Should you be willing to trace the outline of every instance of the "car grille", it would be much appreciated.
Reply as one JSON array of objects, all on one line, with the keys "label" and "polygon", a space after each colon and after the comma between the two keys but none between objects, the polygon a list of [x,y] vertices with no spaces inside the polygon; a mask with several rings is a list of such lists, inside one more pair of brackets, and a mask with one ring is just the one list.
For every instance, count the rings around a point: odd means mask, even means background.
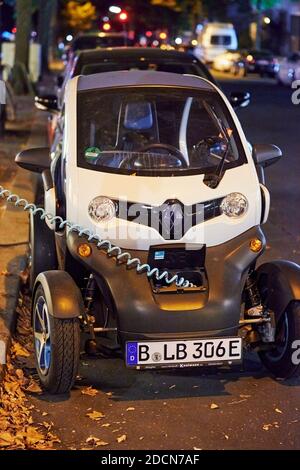
[{"label": "car grille", "polygon": [[147,204],[124,201],[114,200],[116,207],[116,216],[118,218],[154,228],[165,240],[180,240],[187,232],[191,228],[203,222],[221,215],[220,205],[223,199],[222,197],[201,203],[197,203],[192,205],[185,205],[177,200],[168,200],[160,206],[152,206]]}]

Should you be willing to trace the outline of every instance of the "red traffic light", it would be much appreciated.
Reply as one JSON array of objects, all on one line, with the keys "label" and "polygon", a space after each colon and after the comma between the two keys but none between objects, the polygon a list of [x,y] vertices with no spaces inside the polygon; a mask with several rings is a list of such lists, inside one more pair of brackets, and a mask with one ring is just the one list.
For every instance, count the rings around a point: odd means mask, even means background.
[{"label": "red traffic light", "polygon": [[119,16],[120,21],[125,22],[128,20],[128,14],[124,11],[122,11]]}]

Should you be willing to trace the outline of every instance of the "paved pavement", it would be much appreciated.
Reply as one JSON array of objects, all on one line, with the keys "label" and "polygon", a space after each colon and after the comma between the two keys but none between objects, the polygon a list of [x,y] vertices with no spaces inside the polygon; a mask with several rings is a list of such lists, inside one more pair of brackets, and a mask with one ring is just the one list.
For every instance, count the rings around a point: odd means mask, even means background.
[{"label": "paved pavement", "polygon": [[[28,215],[19,209],[11,205],[7,205],[0,201],[0,301],[0,369],[5,360],[10,334],[9,334],[14,322],[14,313],[20,281],[20,273],[26,266],[26,256],[28,236]],[[35,176],[17,167],[14,162],[15,155],[21,150],[26,148],[46,145],[46,116],[35,111],[33,105],[33,99],[29,97],[18,97],[17,119],[7,125],[7,131],[0,143],[0,184],[7,189],[31,201],[34,196]]]},{"label": "paved pavement", "polygon": [[[106,449],[261,449],[300,449],[300,381],[281,382],[273,380],[260,364],[255,354],[247,355],[243,370],[236,368],[232,370],[196,369],[180,371],[154,371],[140,372],[127,370],[121,359],[96,360],[82,356],[80,378],[70,396],[51,397],[47,394],[31,397],[30,401],[35,407],[35,421],[40,422],[42,413],[48,413],[47,419],[53,421],[55,433],[62,439],[61,448],[78,448],[87,447],[86,440],[89,436],[95,436],[107,442]],[[293,106],[290,99],[291,91],[276,86],[273,82],[252,80],[231,81],[227,79],[223,84],[225,90],[248,89],[252,94],[252,106],[238,113],[250,142],[275,143],[282,147],[285,157],[280,163],[268,169],[267,183],[272,193],[272,208],[269,222],[266,227],[269,247],[264,258],[285,257],[299,261],[299,237],[300,221],[297,210],[300,202],[299,179],[300,175],[299,152],[299,127],[300,107]],[[101,411],[106,416],[97,422],[85,415],[92,410]],[[94,397],[82,394],[82,389],[91,384],[98,392]],[[126,434],[126,440],[118,444],[117,438]]]}]

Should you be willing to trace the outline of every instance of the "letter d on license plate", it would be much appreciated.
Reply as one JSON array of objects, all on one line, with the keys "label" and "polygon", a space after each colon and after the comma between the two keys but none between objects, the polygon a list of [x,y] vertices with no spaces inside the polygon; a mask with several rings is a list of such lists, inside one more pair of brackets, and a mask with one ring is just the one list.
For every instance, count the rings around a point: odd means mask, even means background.
[{"label": "letter d on license plate", "polygon": [[195,364],[224,363],[240,362],[242,357],[242,341],[240,337],[201,339],[197,340],[156,342],[157,341],[143,342],[126,342],[126,362],[127,366],[155,366],[157,367],[165,365]]}]

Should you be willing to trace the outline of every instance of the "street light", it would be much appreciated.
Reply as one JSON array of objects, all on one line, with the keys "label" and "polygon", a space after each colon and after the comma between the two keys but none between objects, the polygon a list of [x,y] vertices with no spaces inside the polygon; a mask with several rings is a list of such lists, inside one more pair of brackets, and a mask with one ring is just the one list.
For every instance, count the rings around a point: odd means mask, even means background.
[{"label": "street light", "polygon": [[120,12],[122,11],[120,7],[116,6],[110,6],[109,9],[110,12],[116,14],[122,13]]},{"label": "street light", "polygon": [[109,31],[111,30],[111,26],[110,23],[107,22],[103,24],[103,30],[105,31]]},{"label": "street light", "polygon": [[269,25],[271,23],[271,19],[268,17],[264,17],[264,19],[263,20],[266,25]]},{"label": "street light", "polygon": [[159,35],[159,38],[162,40],[166,40],[167,38],[167,34],[165,32],[161,32]]}]

